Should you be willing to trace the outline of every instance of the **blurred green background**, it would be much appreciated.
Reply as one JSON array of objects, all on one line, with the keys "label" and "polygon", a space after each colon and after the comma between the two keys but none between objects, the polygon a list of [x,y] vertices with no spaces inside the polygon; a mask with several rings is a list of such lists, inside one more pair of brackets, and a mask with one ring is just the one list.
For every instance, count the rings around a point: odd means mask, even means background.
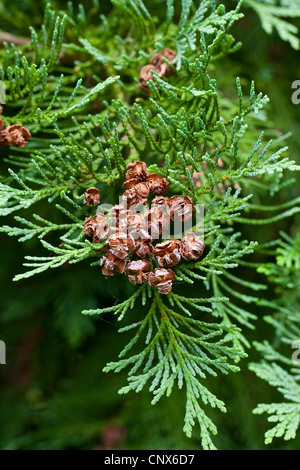
[{"label": "blurred green background", "polygon": [[[119,335],[117,321],[110,315],[91,319],[81,315],[81,310],[108,305],[127,296],[128,284],[121,283],[116,279],[106,280],[99,275],[99,269],[85,263],[63,267],[17,283],[12,282],[12,277],[22,270],[23,257],[30,252],[39,253],[39,244],[34,240],[21,244],[1,234],[0,240],[1,259],[0,276],[1,294],[0,337],[7,344],[7,365],[0,365],[0,449],[7,449],[175,449],[200,449],[199,439],[196,428],[192,439],[187,439],[182,432],[185,402],[183,394],[175,390],[170,398],[163,398],[154,406],[150,406],[150,394],[145,391],[138,394],[118,395],[117,391],[126,382],[126,372],[115,375],[101,373],[107,361],[116,359],[122,345],[126,344],[126,334]],[[254,79],[258,90],[267,94],[271,100],[267,113],[278,130],[293,133],[288,142],[291,157],[300,163],[299,149],[300,141],[300,107],[291,102],[291,83],[300,77],[299,51],[294,50],[275,33],[269,35],[265,33],[255,12],[244,6],[245,17],[234,26],[232,33],[244,46],[236,53],[217,64],[216,75],[223,88],[228,89],[229,97],[237,75],[247,80]],[[277,392],[247,369],[248,360],[242,360],[240,373],[214,378],[209,386],[227,405],[227,415],[209,409],[209,414],[220,430],[214,444],[221,449],[266,449],[263,436],[268,427],[265,417],[252,415],[252,409],[260,402],[271,402],[279,400]],[[34,12],[22,2],[18,7],[18,16],[23,19],[23,32],[3,14],[0,20],[0,29],[19,35],[28,36],[28,17],[36,26],[42,22],[43,3],[35,2]],[[296,234],[300,220],[295,218],[256,231],[254,238],[268,240],[276,239],[281,228],[291,235]],[[261,340],[272,336],[272,329],[259,317],[255,330],[247,333],[248,340]],[[287,443],[279,440],[267,448],[286,449],[299,449],[300,435],[296,439]],[[281,196],[282,201],[300,195],[299,180]],[[150,11],[155,11],[160,2],[145,2]],[[1,11],[9,11],[11,2],[1,2]],[[257,360],[258,354],[253,350],[249,350],[249,360]],[[110,10],[109,2],[102,2],[104,12]],[[227,7],[237,2],[228,1]],[[7,218],[6,223],[11,222],[12,218]],[[137,318],[142,312],[135,312]]]}]

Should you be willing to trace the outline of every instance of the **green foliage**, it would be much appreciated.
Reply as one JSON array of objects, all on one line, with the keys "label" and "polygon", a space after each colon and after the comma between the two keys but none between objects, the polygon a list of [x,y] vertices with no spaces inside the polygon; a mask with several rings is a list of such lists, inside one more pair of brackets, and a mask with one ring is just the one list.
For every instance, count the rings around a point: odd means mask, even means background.
[{"label": "green foliage", "polygon": [[273,428],[266,432],[265,437],[265,443],[267,444],[271,443],[274,437],[282,437],[286,440],[292,439],[296,437],[296,432],[299,426],[300,420],[300,405],[299,401],[300,395],[300,386],[291,374],[286,371],[275,363],[262,363],[252,367],[257,376],[269,383],[271,385],[277,388],[287,402],[282,403],[260,404],[258,406],[253,412],[257,414],[266,413],[270,415],[268,421],[272,423],[276,423]]},{"label": "green foliage", "polygon": [[288,19],[300,18],[300,4],[298,0],[265,0],[261,1],[255,0],[245,0],[245,4],[252,8],[258,15],[261,22],[262,26],[266,33],[271,34],[275,30],[283,41],[287,41],[293,48],[298,50],[300,47],[300,42],[298,36],[299,31],[297,26],[294,24],[289,22]]},{"label": "green foliage", "polygon": [[300,318],[299,314],[300,300],[299,294],[300,254],[300,238],[298,234],[294,239],[282,232],[282,239],[278,241],[278,246],[276,250],[276,264],[268,264],[259,268],[259,270],[265,272],[279,288],[278,303],[274,305],[276,312],[275,316],[268,316],[264,319],[275,328],[275,340],[273,344],[268,341],[254,343],[257,349],[263,356],[262,362],[250,364],[250,369],[254,371],[256,375],[277,389],[286,401],[281,403],[259,404],[253,412],[257,414],[266,413],[270,415],[268,421],[275,424],[265,435],[265,444],[271,443],[274,437],[282,437],[286,440],[295,438],[300,422],[300,373],[298,353],[300,342]]}]

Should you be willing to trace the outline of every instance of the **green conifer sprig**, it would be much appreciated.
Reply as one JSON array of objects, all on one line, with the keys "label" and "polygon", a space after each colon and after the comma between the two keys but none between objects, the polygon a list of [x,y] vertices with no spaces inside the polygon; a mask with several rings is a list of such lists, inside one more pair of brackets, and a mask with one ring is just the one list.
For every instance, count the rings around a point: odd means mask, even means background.
[{"label": "green conifer sprig", "polygon": [[[207,389],[202,383],[207,374],[215,375],[219,372],[226,373],[239,371],[238,367],[227,362],[229,360],[235,362],[245,355],[238,348],[227,346],[224,341],[224,333],[229,332],[233,334],[238,330],[235,326],[224,326],[214,323],[209,323],[192,318],[189,310],[182,305],[181,301],[185,302],[201,311],[209,312],[210,308],[200,305],[225,300],[220,298],[189,299],[173,294],[168,297],[170,303],[180,308],[179,314],[173,308],[167,307],[159,294],[155,294],[152,304],[143,320],[120,330],[127,331],[137,327],[136,334],[120,354],[120,360],[115,363],[108,363],[104,370],[105,372],[112,371],[118,372],[129,366],[128,379],[129,384],[121,389],[118,393],[139,392],[149,382],[149,390],[154,394],[153,405],[164,395],[170,397],[175,381],[180,389],[185,385],[186,391],[186,410],[184,431],[190,438],[195,421],[199,422],[202,444],[204,449],[214,449],[210,434],[216,434],[216,429],[212,422],[200,405],[199,401],[225,411],[225,404]],[[146,347],[142,346],[142,351],[131,355],[126,359],[122,359],[140,340],[145,341]]]},{"label": "green conifer sprig", "polygon": [[256,363],[252,363],[248,366],[256,375],[278,390],[284,401],[275,403],[261,403],[252,411],[256,414],[268,413],[268,421],[275,424],[265,434],[265,443],[270,444],[275,437],[282,437],[286,440],[295,439],[300,421],[300,373],[298,352],[300,341],[299,290],[300,246],[300,239],[298,235],[293,239],[285,233],[281,233],[282,238],[277,241],[276,256],[276,263],[269,263],[258,267],[259,271],[265,273],[274,283],[279,294],[276,300],[269,305],[275,313],[265,317],[266,322],[274,326],[274,339],[273,343],[266,340],[262,342],[254,342],[255,347],[262,354],[262,360]]},{"label": "green conifer sprig", "polygon": [[245,4],[252,8],[257,14],[266,33],[271,34],[275,30],[276,30],[281,39],[289,42],[294,49],[299,49],[300,43],[298,36],[298,27],[286,19],[300,18],[300,9],[299,2],[296,0],[289,1],[283,0],[265,0],[261,1],[255,0],[245,0]]}]

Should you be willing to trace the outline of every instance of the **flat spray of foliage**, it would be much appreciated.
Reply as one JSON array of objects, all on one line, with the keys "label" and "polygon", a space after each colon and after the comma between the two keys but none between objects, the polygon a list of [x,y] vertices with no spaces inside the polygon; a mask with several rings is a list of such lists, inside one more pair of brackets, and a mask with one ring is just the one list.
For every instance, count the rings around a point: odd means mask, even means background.
[{"label": "flat spray of foliage", "polygon": [[[114,7],[106,17],[95,0],[90,10],[75,9],[70,1],[65,12],[56,12],[50,4],[46,5],[43,26],[38,29],[30,28],[31,40],[22,45],[8,44],[1,51],[0,79],[6,83],[6,101],[3,118],[5,125],[20,123],[31,131],[32,137],[24,149],[10,148],[5,159],[8,170],[0,179],[1,215],[15,214],[15,226],[2,226],[1,231],[24,241],[38,236],[47,253],[42,257],[26,256],[27,271],[14,277],[18,281],[52,268],[88,260],[99,269],[99,283],[105,283],[99,264],[101,243],[91,243],[83,233],[83,219],[93,213],[83,203],[83,194],[88,187],[98,186],[103,202],[117,204],[127,164],[137,160],[145,160],[150,170],[170,180],[170,193],[188,195],[195,204],[203,204],[205,209],[205,254],[195,262],[183,262],[175,269],[177,281],[171,293],[163,297],[147,285],[137,286],[130,297],[101,309],[83,311],[86,316],[112,311],[123,324],[120,331],[132,332],[132,337],[120,354],[119,360],[107,364],[104,372],[128,370],[128,382],[119,393],[138,392],[146,386],[153,394],[153,405],[164,395],[170,396],[174,387],[182,388],[186,396],[185,433],[190,437],[194,425],[198,422],[203,449],[214,449],[212,437],[218,431],[209,416],[209,405],[226,412],[225,403],[206,387],[206,376],[239,371],[238,362],[247,356],[247,328],[253,328],[254,316],[250,304],[257,305],[257,312],[261,313],[266,302],[257,292],[266,289],[265,285],[241,279],[231,271],[238,266],[256,267],[251,261],[251,253],[256,250],[255,229],[251,240],[246,240],[241,230],[246,224],[269,224],[300,211],[294,200],[270,209],[250,202],[256,187],[273,195],[286,186],[283,171],[299,169],[287,156],[286,147],[281,147],[282,137],[272,141],[265,138],[262,129],[267,126],[263,109],[269,98],[256,92],[254,83],[242,85],[239,78],[231,77],[236,89],[235,97],[228,99],[226,90],[214,77],[216,64],[241,46],[230,33],[231,26],[242,17],[240,2],[230,11],[213,1],[182,0],[180,8],[171,0],[159,2],[159,18],[153,16],[141,0],[112,0]],[[150,95],[143,94],[138,86],[139,72],[155,52],[172,47],[177,53],[173,76],[165,79],[156,76],[149,83]],[[284,392],[295,402],[288,389],[290,382],[280,375],[276,365],[253,365],[258,375],[280,387],[280,380],[284,381]],[[299,422],[299,385],[296,405],[287,404],[283,412],[291,424],[287,432],[291,436]],[[276,210],[274,216],[255,220],[250,211]],[[275,26],[296,46],[294,32],[277,22]],[[46,209],[26,218],[26,210],[35,204]],[[247,4],[261,14],[262,2],[247,0]],[[194,296],[184,296],[184,285],[194,284]],[[57,242],[51,244],[44,238],[53,232],[58,233]],[[139,311],[139,321],[131,323],[132,308]],[[274,412],[272,406],[260,405],[258,411]],[[270,28],[270,17],[262,16],[265,29]],[[240,292],[240,285],[248,291],[247,295]],[[276,14],[269,4],[264,7]],[[200,174],[197,185],[193,176]]]}]

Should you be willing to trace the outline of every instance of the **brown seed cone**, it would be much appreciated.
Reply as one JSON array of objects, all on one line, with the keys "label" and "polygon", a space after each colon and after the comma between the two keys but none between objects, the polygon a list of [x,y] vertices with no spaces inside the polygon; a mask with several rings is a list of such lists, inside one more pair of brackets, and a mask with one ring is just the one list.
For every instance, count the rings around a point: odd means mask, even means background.
[{"label": "brown seed cone", "polygon": [[165,62],[162,62],[158,67],[158,77],[161,78],[165,76],[167,77],[171,76],[174,72],[172,68]]},{"label": "brown seed cone", "polygon": [[108,233],[108,225],[107,220],[104,214],[99,213],[92,217],[85,218],[84,225],[84,229],[83,229],[85,234],[90,237],[93,237],[93,242],[99,242],[103,240],[107,237]]},{"label": "brown seed cone", "polygon": [[23,148],[28,142],[28,140],[31,136],[31,134],[27,128],[17,124],[12,125],[8,126],[5,129],[1,130],[0,135],[0,142],[4,143],[11,146],[15,145],[19,147],[19,148]]},{"label": "brown seed cone", "polygon": [[161,51],[157,53],[154,54],[151,59],[150,63],[154,65],[160,65],[163,61],[162,57],[163,58],[164,57],[170,62],[171,62],[175,59],[176,55],[177,55],[175,51],[169,48],[166,48]]},{"label": "brown seed cone", "polygon": [[108,250],[107,254],[100,259],[100,265],[103,266],[102,270],[102,274],[104,275],[111,276],[115,274],[115,272],[123,273],[125,270],[127,262],[128,264],[129,259],[130,258],[126,257],[122,259],[117,256],[112,250]]},{"label": "brown seed cone", "polygon": [[141,230],[145,229],[146,223],[143,214],[134,210],[130,208],[126,211],[125,205],[115,205],[111,210],[112,223],[110,229],[110,234],[122,233],[135,234]]},{"label": "brown seed cone", "polygon": [[154,205],[145,215],[145,219],[147,224],[148,230],[152,238],[157,239],[162,233],[162,232],[168,228],[170,224],[170,217],[168,212],[165,206]]},{"label": "brown seed cone", "polygon": [[125,206],[122,204],[118,205],[114,205],[111,210],[110,212],[112,219],[117,220],[121,217],[122,218],[124,218],[127,212]]},{"label": "brown seed cone", "polygon": [[139,260],[137,261],[133,261],[128,264],[126,269],[125,274],[128,275],[129,281],[134,284],[142,284],[147,282],[151,268],[151,265],[149,261],[143,260]]},{"label": "brown seed cone", "polygon": [[135,234],[135,254],[141,258],[144,258],[150,255],[150,254],[153,250],[152,241],[152,237],[145,230],[141,230]]},{"label": "brown seed cone", "polygon": [[114,262],[109,259],[108,254],[107,256],[103,256],[100,260],[100,266],[104,266],[102,268],[102,274],[106,276],[111,276],[115,275],[115,271],[114,266],[115,268]]},{"label": "brown seed cone", "polygon": [[120,204],[121,205],[114,205],[110,212],[112,220],[112,222],[110,228],[110,234],[123,233],[127,233],[127,227],[128,223],[127,222],[128,212],[124,205]]},{"label": "brown seed cone", "polygon": [[161,195],[157,196],[152,200],[152,205],[156,205],[165,206],[167,209],[168,207],[168,197],[165,197]]},{"label": "brown seed cone", "polygon": [[5,127],[2,119],[0,117],[0,131],[4,130]]},{"label": "brown seed cone", "polygon": [[100,203],[100,194],[99,190],[95,187],[90,187],[92,188],[88,188],[85,193],[83,203],[89,206],[92,205],[96,206],[97,205]]},{"label": "brown seed cone", "polygon": [[165,267],[171,267],[176,265],[180,262],[181,258],[180,247],[180,242],[174,238],[173,240],[169,240],[158,244],[154,247],[153,254],[160,266]]},{"label": "brown seed cone", "polygon": [[109,250],[113,252],[115,256],[116,256],[121,259],[125,259],[128,255],[128,251],[132,252],[132,254],[135,250],[135,242],[133,237],[124,233],[116,233],[118,234],[111,235],[109,238],[107,243]]},{"label": "brown seed cone", "polygon": [[139,87],[146,93],[150,93],[150,90],[147,83],[150,79],[153,79],[152,70],[157,71],[155,72],[159,73],[159,67],[155,67],[153,64],[149,64],[142,67],[142,69],[140,71],[139,83]]},{"label": "brown seed cone", "polygon": [[173,74],[174,72],[172,68],[162,59],[165,58],[170,62],[172,63],[176,56],[176,52],[171,49],[167,48],[159,52],[154,54],[151,60],[151,64],[152,64],[159,69],[158,76],[161,77],[165,76],[167,77]]},{"label": "brown seed cone", "polygon": [[160,268],[156,268],[154,271],[149,274],[149,283],[152,288],[156,287],[157,286],[159,293],[163,294],[167,294],[171,291],[172,287],[172,282],[176,277],[174,272],[170,269]]},{"label": "brown seed cone", "polygon": [[160,176],[154,173],[151,173],[147,178],[147,182],[149,186],[150,192],[157,195],[163,194],[167,192],[169,187],[169,182],[167,179]]},{"label": "brown seed cone", "polygon": [[132,188],[125,191],[122,197],[124,201],[126,201],[127,205],[130,206],[134,204],[143,204],[147,201],[149,193],[149,188],[148,184],[144,182],[141,182],[137,184]]},{"label": "brown seed cone", "polygon": [[148,172],[147,167],[145,162],[139,161],[135,161],[137,162],[129,163],[126,167],[126,180],[134,179],[137,178],[139,182],[140,181],[145,181],[148,175]]},{"label": "brown seed cone", "polygon": [[95,230],[96,223],[94,221],[92,216],[85,218],[84,224],[84,228],[83,230],[86,235],[90,237],[92,237]]},{"label": "brown seed cone", "polygon": [[180,251],[182,255],[182,257],[186,260],[193,260],[197,259],[203,254],[204,248],[205,247],[203,239],[198,237],[192,232],[190,232],[185,234],[181,241]]},{"label": "brown seed cone", "polygon": [[99,213],[94,216],[94,220],[96,223],[96,227],[95,231],[93,235],[93,242],[97,243],[98,242],[103,241],[108,235],[109,230],[108,223],[106,218],[103,213]]},{"label": "brown seed cone", "polygon": [[138,212],[131,212],[129,209],[127,216],[127,227],[128,233],[133,234],[135,239],[136,237],[136,233],[141,231],[145,229],[146,225],[145,219],[143,215],[144,214],[142,214]]},{"label": "brown seed cone", "polygon": [[122,188],[128,190],[126,189],[130,189],[134,188],[135,185],[140,182],[138,178],[136,177],[134,178],[132,178],[127,180],[123,183]]},{"label": "brown seed cone", "polygon": [[192,212],[194,212],[194,206],[192,200],[187,196],[183,197],[179,195],[174,195],[176,196],[172,196],[169,200],[168,203],[170,210],[170,216],[173,221],[176,220],[185,221],[189,220],[192,216]]}]

